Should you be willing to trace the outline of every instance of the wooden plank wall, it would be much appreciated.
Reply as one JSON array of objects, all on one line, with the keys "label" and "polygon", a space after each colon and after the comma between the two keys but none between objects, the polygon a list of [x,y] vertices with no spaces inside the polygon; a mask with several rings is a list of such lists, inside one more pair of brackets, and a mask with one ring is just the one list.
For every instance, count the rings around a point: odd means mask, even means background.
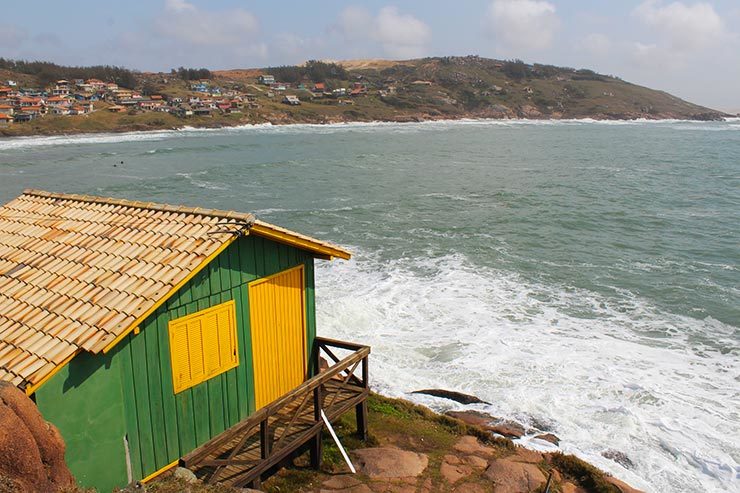
[{"label": "wooden plank wall", "polygon": [[[307,341],[309,351],[316,333],[313,258],[305,252],[257,237],[247,236],[234,243],[142,324],[139,335],[131,334],[121,345],[124,404],[134,477],[140,479],[166,466],[254,412],[254,402],[251,343],[249,327],[249,304],[247,282],[301,264],[305,264]],[[240,366],[175,395],[173,391],[168,333],[168,320],[187,315],[232,299],[236,302],[238,346]]]}]

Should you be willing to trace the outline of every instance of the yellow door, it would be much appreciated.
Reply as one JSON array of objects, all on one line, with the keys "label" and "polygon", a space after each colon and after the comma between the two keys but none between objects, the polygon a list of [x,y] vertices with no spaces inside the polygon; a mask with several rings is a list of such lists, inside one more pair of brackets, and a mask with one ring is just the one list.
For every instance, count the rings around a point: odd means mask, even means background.
[{"label": "yellow door", "polygon": [[255,388],[256,409],[263,407],[298,386],[304,381],[306,373],[306,331],[305,324],[303,266],[299,266],[268,277],[251,282],[248,287]]}]

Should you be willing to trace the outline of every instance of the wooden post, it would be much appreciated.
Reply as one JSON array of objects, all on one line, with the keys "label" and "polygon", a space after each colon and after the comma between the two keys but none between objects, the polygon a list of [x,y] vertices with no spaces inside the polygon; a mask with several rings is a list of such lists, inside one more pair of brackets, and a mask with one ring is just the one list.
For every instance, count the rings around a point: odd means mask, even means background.
[{"label": "wooden post", "polygon": [[[315,436],[311,439],[310,454],[310,459],[311,465],[315,470],[320,470],[322,462],[323,447],[322,440],[322,436],[323,426],[320,427]],[[314,389],[313,406],[314,404],[314,418],[316,422],[320,422],[322,420],[321,415],[321,405],[322,401],[321,396],[321,386],[319,386]]]},{"label": "wooden post", "polygon": [[315,376],[319,374],[320,366],[320,348],[318,342],[314,342],[314,345],[311,352],[311,369],[309,373],[309,377]]},{"label": "wooden post", "polygon": [[[368,424],[367,417],[368,411],[366,398],[361,403],[357,404],[355,408],[357,428],[357,435],[361,440],[366,441],[368,438]],[[362,383],[365,388],[369,388],[369,365],[367,355],[362,361]]]},{"label": "wooden post", "polygon": [[367,409],[367,402],[368,401],[364,400],[355,406],[355,410],[357,426],[357,435],[362,441],[366,441],[368,438]]},{"label": "wooden post", "polygon": [[369,388],[369,366],[368,357],[366,356],[362,361],[362,368],[363,376],[362,383],[365,388]]},{"label": "wooden post", "polygon": [[271,451],[271,438],[269,432],[268,421],[269,417],[260,422],[260,441],[261,459],[266,459],[270,457]]}]

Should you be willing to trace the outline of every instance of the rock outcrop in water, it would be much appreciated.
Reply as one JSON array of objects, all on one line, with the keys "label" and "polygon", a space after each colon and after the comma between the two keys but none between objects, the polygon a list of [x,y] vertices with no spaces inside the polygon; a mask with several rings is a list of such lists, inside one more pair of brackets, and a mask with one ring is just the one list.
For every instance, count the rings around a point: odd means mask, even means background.
[{"label": "rock outcrop in water", "polygon": [[452,400],[462,404],[476,404],[474,403],[491,404],[484,401],[475,396],[459,392],[440,389],[426,389],[422,390],[413,391],[414,394],[423,394]]}]

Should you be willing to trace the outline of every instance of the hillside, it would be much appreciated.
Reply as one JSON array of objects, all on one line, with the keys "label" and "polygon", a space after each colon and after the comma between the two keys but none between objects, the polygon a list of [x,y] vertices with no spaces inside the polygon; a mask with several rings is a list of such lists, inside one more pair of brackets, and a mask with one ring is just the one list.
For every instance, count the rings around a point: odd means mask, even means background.
[{"label": "hillside", "polygon": [[[614,77],[584,70],[468,56],[432,58],[402,61],[374,60],[356,60],[336,63],[310,62],[303,66],[213,71],[209,80],[185,81],[173,73],[135,73],[135,86],[124,92],[98,92],[92,111],[58,115],[59,111],[47,111],[47,115],[31,121],[0,126],[0,136],[149,130],[187,126],[212,127],[262,123],[329,123],[355,121],[412,121],[468,118],[593,119],[678,119],[717,120],[729,115],[684,101],[667,93],[635,85]],[[2,70],[2,82],[11,79],[34,90],[33,95],[51,94],[53,88],[31,75]],[[275,84],[259,84],[260,74],[275,74]],[[291,106],[285,96],[296,96],[299,100]],[[0,105],[12,105],[13,101],[6,99]],[[71,87],[69,98],[78,89]]]},{"label": "hillside", "polygon": [[[371,98],[361,109],[369,115],[388,116],[389,111],[397,117],[414,113],[430,118],[446,117],[523,118],[669,119],[717,119],[723,116],[721,112],[687,102],[665,92],[635,85],[614,77],[600,74],[584,69],[580,70],[538,64],[530,65],[517,61],[492,60],[475,56],[430,58],[404,61],[372,60],[354,60],[338,62],[348,70],[351,79],[364,81],[370,88],[385,89],[386,97]],[[247,82],[238,71],[218,71],[216,77],[225,81]]]}]

